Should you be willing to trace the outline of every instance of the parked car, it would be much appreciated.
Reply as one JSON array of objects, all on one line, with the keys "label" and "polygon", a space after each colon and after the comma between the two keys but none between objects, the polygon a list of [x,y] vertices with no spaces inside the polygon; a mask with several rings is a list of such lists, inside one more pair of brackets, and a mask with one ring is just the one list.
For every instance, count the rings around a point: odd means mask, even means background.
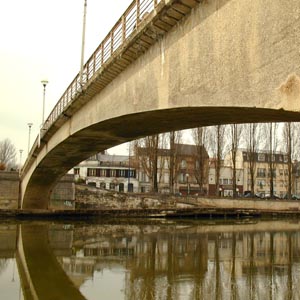
[{"label": "parked car", "polygon": [[250,191],[245,191],[243,197],[246,198],[262,198],[262,195],[259,193],[252,194]]},{"label": "parked car", "polygon": [[[291,194],[291,199],[294,200],[300,200],[300,196],[293,194],[292,196]],[[282,198],[285,199],[289,199],[288,195],[287,194]]]},{"label": "parked car", "polygon": [[263,199],[264,197],[265,196],[261,193],[255,193],[254,196],[256,198]]},{"label": "parked car", "polygon": [[281,199],[280,196],[279,196],[275,194],[271,196],[270,194],[265,194],[264,197],[264,199],[277,199],[277,200]]},{"label": "parked car", "polygon": [[246,198],[253,198],[253,196],[251,192],[252,191],[244,191],[243,197]]}]

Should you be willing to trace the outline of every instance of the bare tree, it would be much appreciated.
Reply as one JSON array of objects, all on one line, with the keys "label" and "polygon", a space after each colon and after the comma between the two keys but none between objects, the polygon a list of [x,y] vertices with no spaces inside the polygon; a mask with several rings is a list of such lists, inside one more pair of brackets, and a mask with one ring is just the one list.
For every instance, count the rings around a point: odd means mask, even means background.
[{"label": "bare tree", "polygon": [[169,185],[170,193],[174,193],[175,192],[174,187],[175,183],[178,173],[179,169],[178,156],[178,149],[176,145],[181,143],[182,139],[182,132],[180,131],[173,131],[168,134],[169,140],[169,148],[170,148],[168,164],[169,170]]},{"label": "bare tree", "polygon": [[278,136],[277,135],[278,127],[278,123],[271,122],[266,124],[266,131],[268,135],[267,139],[266,140],[268,143],[268,158],[269,172],[270,198],[274,197],[274,178],[276,177],[275,170],[276,172],[275,165],[275,154],[277,147]]},{"label": "bare tree", "polygon": [[215,192],[217,197],[219,195],[220,179],[220,173],[222,161],[224,155],[225,149],[225,136],[226,126],[224,125],[216,125],[218,126],[213,126],[209,128],[209,149],[213,155],[215,167],[215,175],[216,190]]},{"label": "bare tree", "polygon": [[207,182],[208,172],[208,155],[204,145],[208,144],[207,143],[208,135],[208,131],[206,127],[197,127],[192,130],[192,134],[193,140],[196,146],[196,152],[194,156],[195,162],[196,163],[194,175],[199,186],[200,192],[202,194],[204,190],[204,186]]},{"label": "bare tree", "polygon": [[233,197],[235,198],[237,195],[237,190],[236,192],[237,187],[237,183],[236,182],[237,178],[236,171],[237,171],[236,164],[236,159],[237,153],[241,138],[242,130],[243,127],[241,125],[235,124],[231,124],[230,126],[231,146],[231,155],[233,170],[232,169],[233,175],[232,173],[233,189]]},{"label": "bare tree", "polygon": [[285,151],[287,156],[288,172],[288,180],[287,187],[288,185],[287,193],[288,199],[291,199],[292,195],[292,178],[293,164],[293,160],[296,159],[296,147],[298,140],[297,136],[298,138],[298,126],[299,124],[288,122],[284,123],[283,132],[283,139]]},{"label": "bare tree", "polygon": [[158,192],[158,161],[159,143],[160,137],[157,133],[157,135],[148,136],[137,141],[136,142],[136,155],[138,158],[139,164],[144,172],[149,178],[151,182],[151,188],[153,192]]},{"label": "bare tree", "polygon": [[244,125],[244,134],[245,142],[247,150],[247,154],[248,166],[250,175],[250,179],[251,193],[253,195],[255,191],[254,189],[256,177],[255,171],[256,169],[256,157],[258,150],[260,142],[261,137],[260,132],[260,128],[258,123],[250,123]]},{"label": "bare tree", "polygon": [[10,140],[8,138],[1,141],[0,142],[0,166],[1,164],[3,169],[8,169],[12,167],[15,167],[16,153],[16,149],[15,147]]}]

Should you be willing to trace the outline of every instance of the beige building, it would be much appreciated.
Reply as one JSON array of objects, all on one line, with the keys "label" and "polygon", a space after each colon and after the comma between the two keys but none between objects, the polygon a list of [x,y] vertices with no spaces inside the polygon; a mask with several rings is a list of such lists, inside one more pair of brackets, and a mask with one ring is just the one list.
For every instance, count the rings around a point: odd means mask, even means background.
[{"label": "beige building", "polygon": [[[222,165],[220,171],[219,186],[219,190],[218,195],[222,197],[232,197],[233,195],[233,171],[231,166],[226,166],[222,160]],[[216,173],[215,164],[213,159],[211,159],[210,162],[209,173],[208,177],[209,187],[209,193],[207,193],[211,196],[215,196],[216,194]],[[242,168],[238,168],[237,171],[237,183],[236,187],[238,195],[242,195],[244,190],[243,189],[243,177],[244,171]]]},{"label": "beige building", "polygon": [[[267,151],[260,151],[255,154],[254,188],[254,193],[267,198],[270,194],[270,175],[269,160],[270,156]],[[288,180],[288,159],[286,154],[281,152],[277,152],[271,156],[274,166],[273,174],[274,194],[282,198],[287,194]],[[251,181],[249,157],[247,150],[239,149],[236,158],[236,179],[237,191],[240,196],[251,190]],[[233,176],[231,153],[229,152],[225,157],[220,170],[219,191],[219,196],[233,196],[233,184],[232,180]],[[292,184],[292,194],[299,195],[300,193],[300,165],[295,163],[293,167]],[[209,177],[208,179],[209,183],[209,195],[215,195],[216,184],[215,179],[215,173],[216,173],[214,161],[213,159],[210,160]]]},{"label": "beige building", "polygon": [[[254,178],[254,193],[259,194],[264,197],[270,195],[270,171],[269,164],[270,154],[266,151],[260,151],[255,153]],[[271,156],[274,167],[273,172],[273,176],[274,194],[280,197],[284,197],[287,193],[288,179],[288,160],[287,155],[281,152],[277,152]],[[242,189],[244,192],[251,191],[251,181],[250,168],[249,155],[247,151],[240,148],[237,153],[236,163],[237,169],[237,180],[240,180],[242,184]],[[224,166],[232,168],[231,156],[229,152],[224,159]]]},{"label": "beige building", "polygon": [[[270,195],[270,170],[269,165],[270,153],[261,151],[255,154],[255,178],[254,191],[264,196]],[[287,193],[288,179],[288,163],[287,155],[278,151],[277,153],[273,154],[271,158],[274,165],[273,174],[273,178],[274,194],[280,197],[284,197]],[[251,179],[249,167],[249,157],[247,151],[241,151],[243,159],[243,167],[245,171],[244,178],[244,190],[247,191],[251,190]]]}]

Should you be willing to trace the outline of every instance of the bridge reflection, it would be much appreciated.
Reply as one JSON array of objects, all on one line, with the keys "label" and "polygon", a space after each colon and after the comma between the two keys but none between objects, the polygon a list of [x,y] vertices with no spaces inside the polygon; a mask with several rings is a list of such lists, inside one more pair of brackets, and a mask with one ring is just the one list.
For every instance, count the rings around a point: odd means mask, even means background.
[{"label": "bridge reflection", "polygon": [[23,224],[19,226],[18,234],[17,253],[16,257],[19,273],[21,279],[23,294],[25,299],[41,299],[45,300],[49,299],[75,299],[73,300],[85,299],[66,274],[62,269],[55,256],[53,251],[50,246],[48,236],[49,226],[44,224],[32,225],[34,224]]},{"label": "bridge reflection", "polygon": [[[105,275],[107,271],[118,272],[118,276],[113,276],[109,279],[114,289],[118,288],[118,281],[122,281],[123,289],[117,293],[123,299],[178,299],[182,297],[190,299],[275,299],[279,293],[283,299],[294,299],[299,297],[299,291],[292,288],[300,284],[300,275],[298,271],[300,264],[300,222],[274,221],[240,224],[231,224],[227,223],[217,224],[188,221],[184,222],[119,224],[114,223],[90,224],[71,224],[29,223],[6,225],[0,225],[0,258],[16,257],[23,293],[25,299],[88,299],[101,298],[110,287],[103,285],[103,277],[99,280],[99,274]],[[99,290],[87,291],[86,283],[94,281]]]}]

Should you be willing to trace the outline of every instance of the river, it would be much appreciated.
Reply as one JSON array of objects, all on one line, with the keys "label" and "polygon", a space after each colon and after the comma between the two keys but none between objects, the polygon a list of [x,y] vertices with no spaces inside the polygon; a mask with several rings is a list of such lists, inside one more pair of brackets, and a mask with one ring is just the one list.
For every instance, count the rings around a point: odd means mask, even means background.
[{"label": "river", "polygon": [[131,220],[77,221],[22,221],[0,220],[0,300],[29,299],[54,300],[65,299],[70,300],[83,299],[94,300],[105,299],[156,300],[187,299],[239,299],[243,300],[300,299],[300,220],[267,220],[253,219],[220,221],[212,219],[208,220],[181,220],[131,219]]}]

